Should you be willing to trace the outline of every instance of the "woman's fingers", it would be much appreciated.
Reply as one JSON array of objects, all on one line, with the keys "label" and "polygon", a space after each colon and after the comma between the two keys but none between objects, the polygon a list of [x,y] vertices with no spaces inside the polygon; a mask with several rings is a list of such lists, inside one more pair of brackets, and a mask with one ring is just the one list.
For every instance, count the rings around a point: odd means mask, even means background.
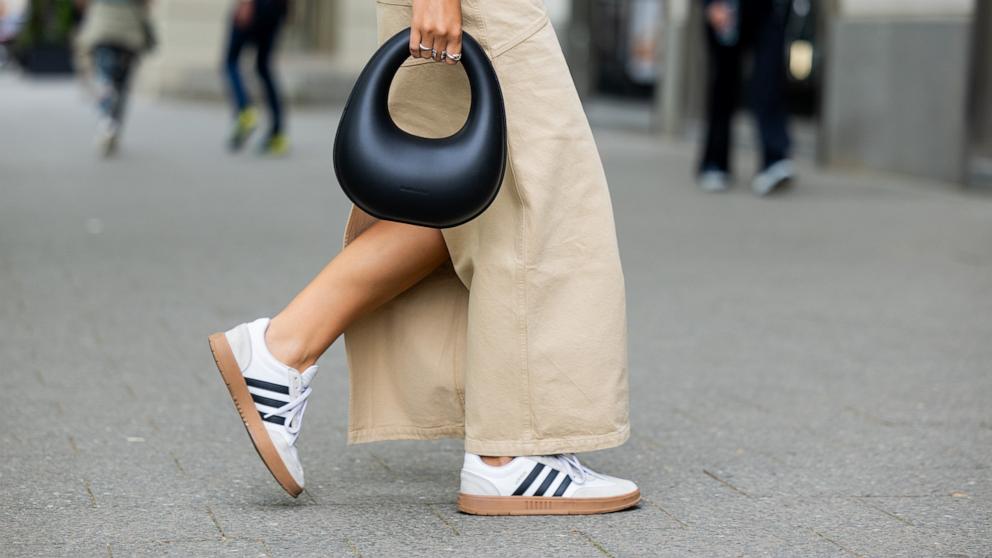
[{"label": "woman's fingers", "polygon": [[447,62],[446,50],[460,54],[461,42],[461,13],[460,0],[413,0],[412,7],[410,54],[417,58],[431,59],[437,62]]},{"label": "woman's fingers", "polygon": [[[434,61],[450,64],[455,64],[460,57],[461,49],[461,28],[451,31],[440,30],[435,33],[434,38],[433,48],[435,52],[433,56]],[[453,60],[449,56],[454,53],[457,59]]]},{"label": "woman's fingers", "polygon": [[461,33],[459,29],[458,34],[449,38],[446,47],[447,56],[444,61],[446,64],[457,64],[461,56],[462,49],[461,40]]},{"label": "woman's fingers", "polygon": [[[422,29],[420,41],[417,48],[420,50],[420,58],[430,59],[432,57],[431,48],[433,48],[433,44],[436,39],[434,33],[428,29]],[[426,51],[423,47],[427,47]]]},{"label": "woman's fingers", "polygon": [[420,30],[415,26],[411,26],[411,30],[410,39],[409,49],[411,57],[418,58],[422,55],[419,47],[422,39]]},{"label": "woman's fingers", "polygon": [[[421,58],[429,59],[432,57],[432,53],[429,49],[433,48],[433,44],[436,39],[434,33],[428,29],[423,29],[421,32]],[[423,47],[428,47],[428,50],[424,50]]]},{"label": "woman's fingers", "polygon": [[435,36],[433,46],[432,57],[435,62],[442,62],[444,54],[447,43],[447,37],[440,35]]}]

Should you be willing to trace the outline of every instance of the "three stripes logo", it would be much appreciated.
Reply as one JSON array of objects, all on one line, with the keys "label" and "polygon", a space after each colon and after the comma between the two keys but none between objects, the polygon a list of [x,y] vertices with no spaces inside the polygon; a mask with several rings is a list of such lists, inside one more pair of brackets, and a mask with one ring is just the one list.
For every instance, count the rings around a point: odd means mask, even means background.
[{"label": "three stripes logo", "polygon": [[[273,415],[267,417],[266,414],[275,411],[289,402],[256,393],[256,391],[267,392],[267,395],[280,394],[288,396],[290,392],[288,386],[273,383],[247,377],[245,377],[245,381],[249,388],[252,398],[261,417],[265,421],[281,425],[284,425],[285,417]],[[267,407],[271,410],[265,410],[257,407]]]},{"label": "three stripes logo", "polygon": [[[548,495],[548,496],[559,497],[563,496],[568,487],[572,481],[570,475],[565,475],[559,480],[559,471],[548,467],[548,471],[535,491],[529,495],[538,497]],[[526,477],[517,487],[512,496],[523,496],[540,477],[546,466],[542,463],[537,463]],[[552,489],[555,485],[554,491],[549,494]],[[558,481],[555,487],[556,480]]]}]

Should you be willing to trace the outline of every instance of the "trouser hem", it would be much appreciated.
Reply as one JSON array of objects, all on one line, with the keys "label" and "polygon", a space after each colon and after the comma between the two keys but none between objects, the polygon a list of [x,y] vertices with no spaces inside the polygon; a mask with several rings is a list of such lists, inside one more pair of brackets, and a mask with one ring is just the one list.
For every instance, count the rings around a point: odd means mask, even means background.
[{"label": "trouser hem", "polygon": [[396,426],[351,430],[348,434],[348,444],[357,444],[393,440],[431,440],[445,438],[460,438],[464,436],[464,426],[460,424],[431,427]]},{"label": "trouser hem", "polygon": [[466,437],[465,442],[465,452],[481,455],[502,456],[547,455],[563,453],[579,453],[607,449],[621,445],[629,439],[630,432],[629,424],[613,432],[601,435],[565,437],[560,438],[520,441],[493,441],[479,440]]},{"label": "trouser hem", "polygon": [[563,453],[580,453],[607,449],[621,445],[629,439],[630,433],[629,424],[611,433],[589,436],[580,436],[524,441],[493,441],[479,440],[466,437],[464,426],[459,424],[434,427],[399,426],[352,430],[348,434],[348,444],[356,444],[395,440],[432,440],[444,438],[464,438],[466,452],[482,455],[500,456],[549,455]]}]

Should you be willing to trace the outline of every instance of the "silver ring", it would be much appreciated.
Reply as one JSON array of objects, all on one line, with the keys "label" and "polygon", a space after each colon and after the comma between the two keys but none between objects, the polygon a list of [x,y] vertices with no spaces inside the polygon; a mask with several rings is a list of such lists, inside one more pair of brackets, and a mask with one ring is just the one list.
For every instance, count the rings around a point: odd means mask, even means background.
[{"label": "silver ring", "polygon": [[437,50],[432,48],[431,51],[431,58],[436,58],[437,54]]},{"label": "silver ring", "polygon": [[430,47],[425,46],[423,43],[420,43],[419,45],[419,49],[422,51],[432,51],[434,50]]},{"label": "silver ring", "polygon": [[447,58],[456,62],[460,61],[462,57],[462,53],[447,53]]}]

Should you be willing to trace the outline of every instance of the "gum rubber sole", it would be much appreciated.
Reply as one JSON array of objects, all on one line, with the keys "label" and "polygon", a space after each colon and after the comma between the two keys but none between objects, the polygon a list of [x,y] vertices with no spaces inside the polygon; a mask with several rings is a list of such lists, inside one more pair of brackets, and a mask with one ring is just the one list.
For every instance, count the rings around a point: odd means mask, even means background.
[{"label": "gum rubber sole", "polygon": [[303,489],[297,484],[288,470],[273,443],[256,408],[243,376],[224,333],[216,333],[209,336],[209,343],[217,367],[230,393],[232,399],[259,456],[279,484],[293,497],[299,496]]},{"label": "gum rubber sole", "polygon": [[473,515],[568,515],[597,514],[615,512],[634,506],[640,501],[640,491],[636,491],[615,497],[597,498],[542,497],[510,496],[479,496],[460,493],[458,497],[458,510]]}]

